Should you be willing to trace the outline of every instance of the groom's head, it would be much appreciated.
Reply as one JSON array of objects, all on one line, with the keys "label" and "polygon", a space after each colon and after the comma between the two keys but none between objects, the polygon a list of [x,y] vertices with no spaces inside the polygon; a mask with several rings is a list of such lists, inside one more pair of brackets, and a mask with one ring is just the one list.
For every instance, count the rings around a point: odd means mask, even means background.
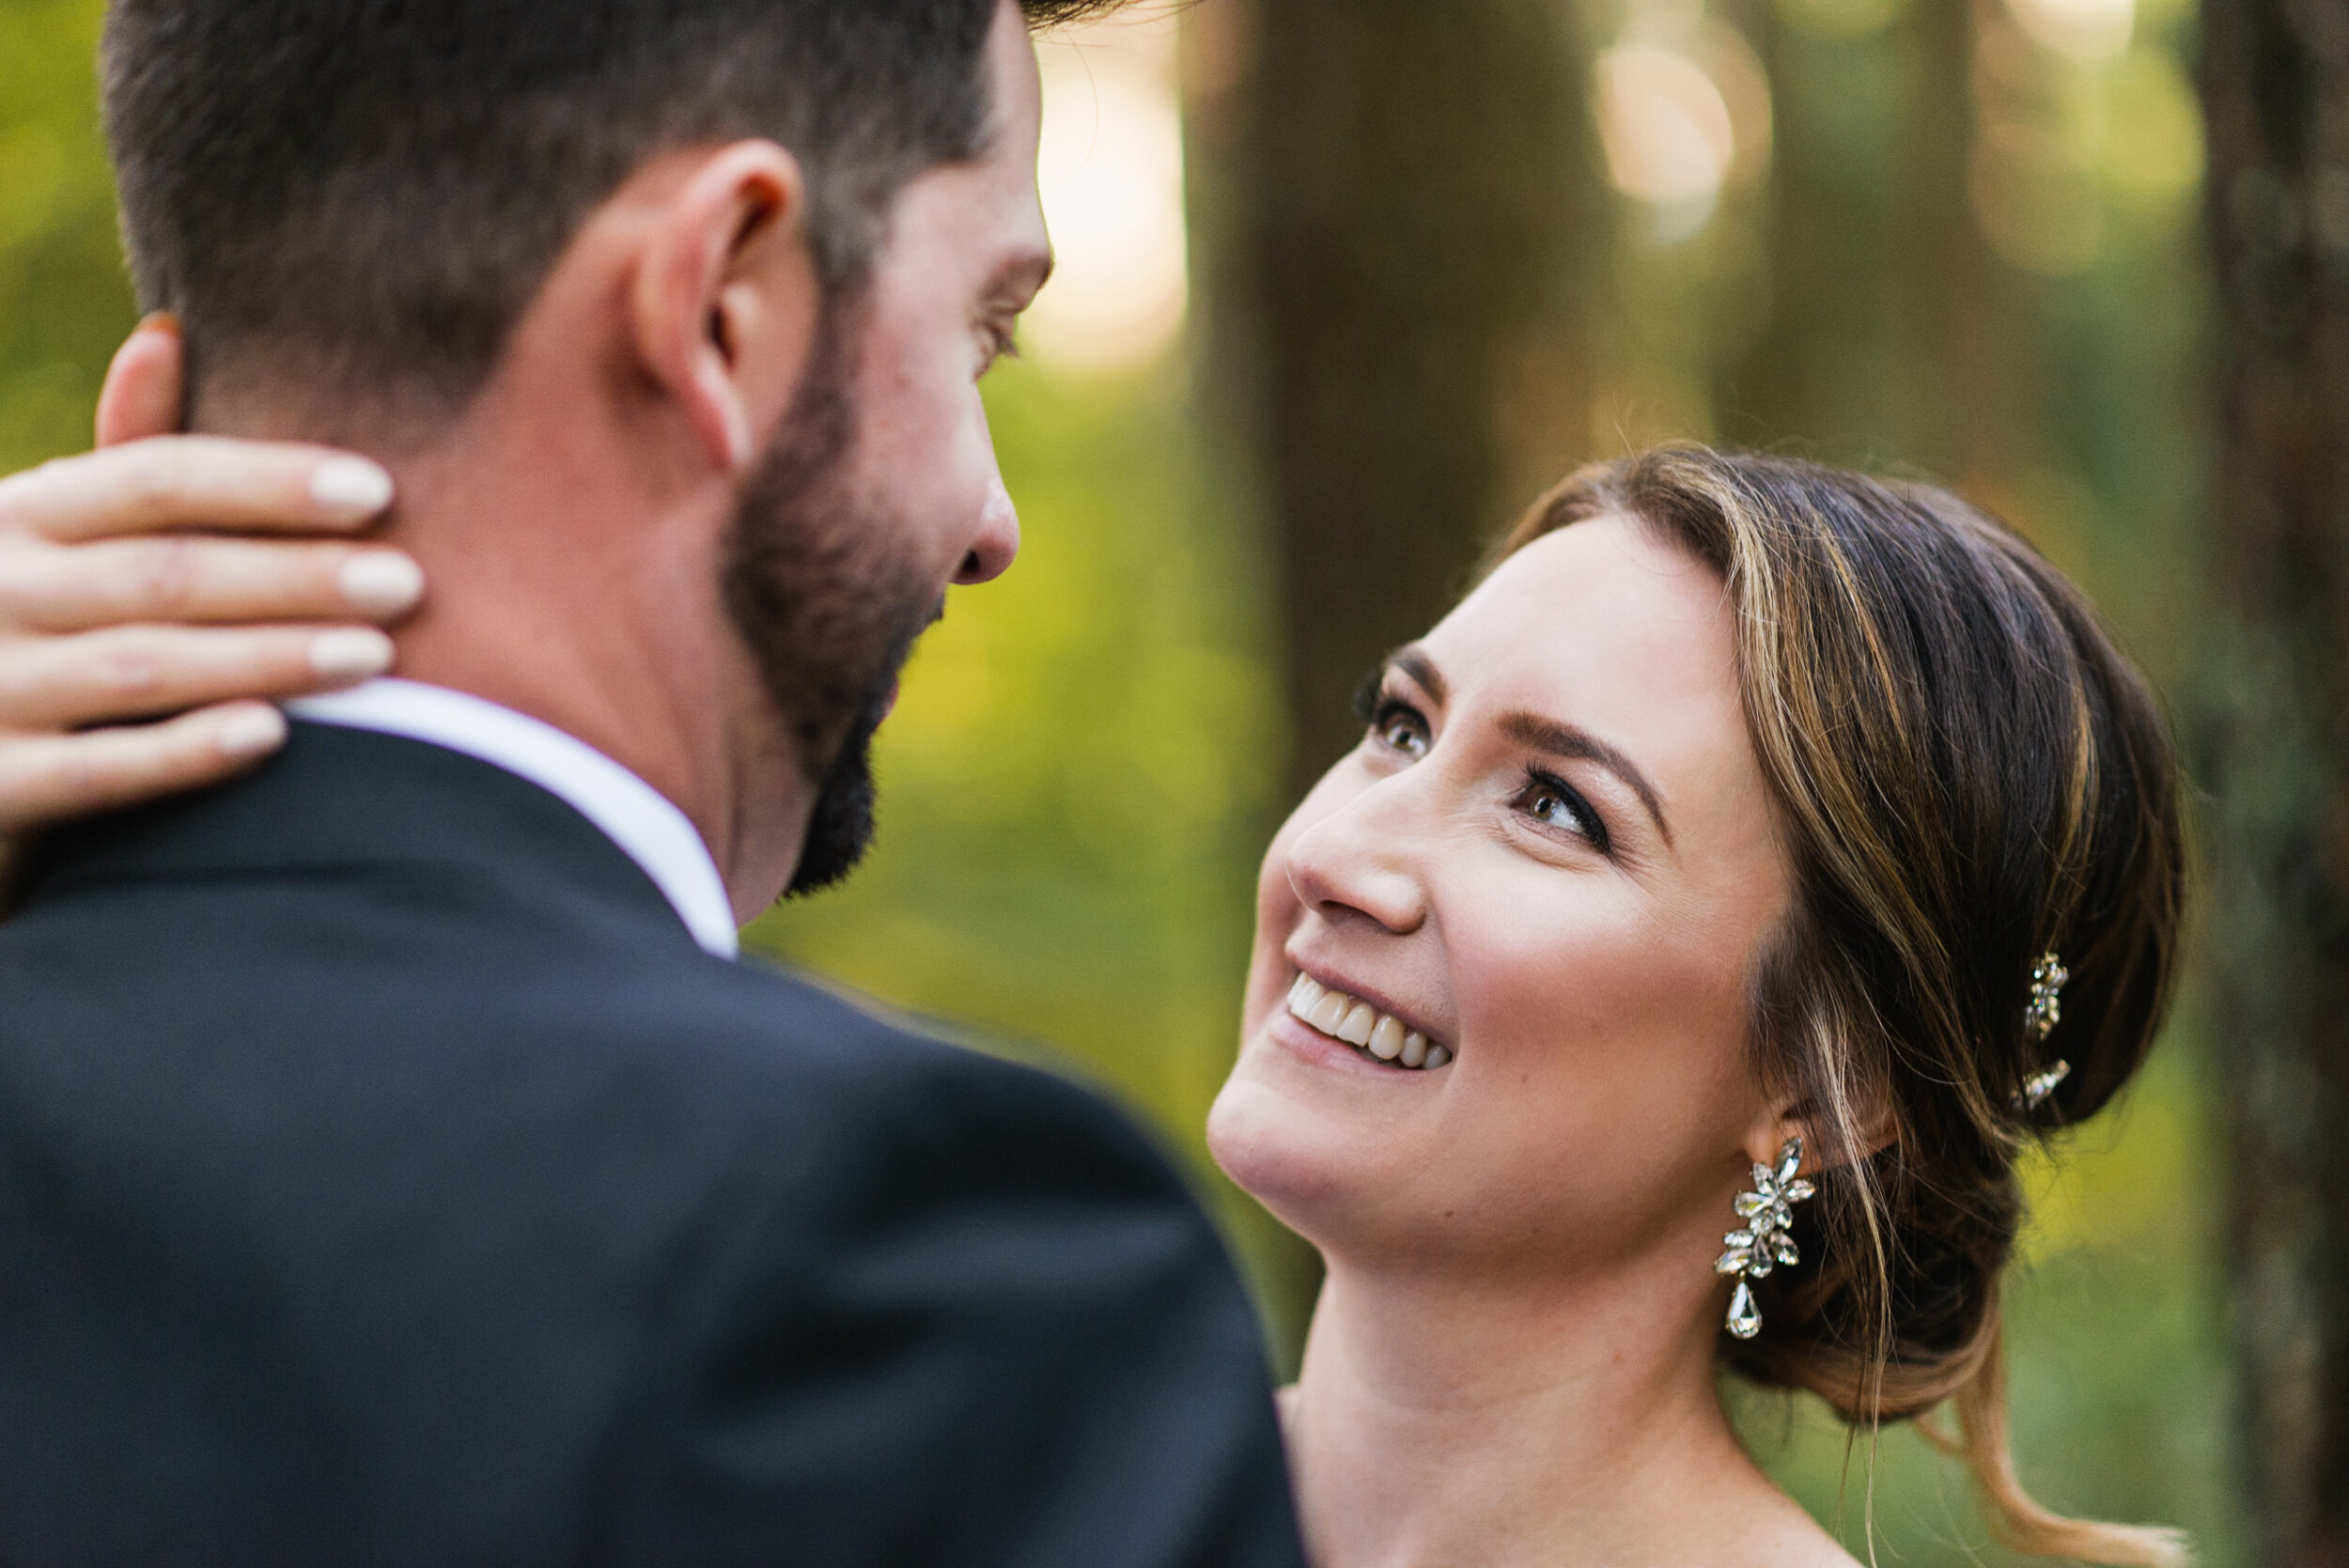
[{"label": "groom's head", "polygon": [[[666,679],[669,706],[692,706],[695,617],[721,623],[757,687],[776,750],[815,790],[798,886],[844,871],[869,827],[863,750],[914,636],[937,615],[947,583],[992,577],[1017,546],[974,386],[1050,266],[1034,189],[1034,67],[1021,24],[1109,8],[1110,0],[114,0],[104,44],[104,97],[132,267],[145,304],[178,314],[190,345],[192,421],[204,428],[327,437],[416,457],[401,508],[432,534],[437,473],[474,512],[457,570],[428,559],[453,679],[591,730],[514,664],[554,639],[587,683],[616,645],[665,668],[608,675],[615,712]],[[717,809],[690,807],[707,836],[758,832]],[[559,493],[565,505],[534,534],[511,518]],[[756,758],[698,758],[740,789]],[[591,739],[623,753],[633,736],[625,711]]]}]

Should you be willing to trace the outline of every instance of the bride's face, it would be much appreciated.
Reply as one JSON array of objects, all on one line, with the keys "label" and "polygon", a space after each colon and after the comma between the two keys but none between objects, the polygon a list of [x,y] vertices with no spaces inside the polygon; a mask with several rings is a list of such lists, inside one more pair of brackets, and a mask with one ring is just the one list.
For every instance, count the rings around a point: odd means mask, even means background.
[{"label": "bride's face", "polygon": [[1547,536],[1508,560],[1431,634],[1390,661],[1368,737],[1299,806],[1265,858],[1240,1058],[1210,1117],[1209,1144],[1226,1171],[1309,1239],[1362,1262],[1445,1260],[1542,1271],[1584,1267],[1667,1247],[1710,1257],[1750,1149],[1772,1136],[1771,1109],[1747,1061],[1748,975],[1758,949],[1785,904],[1787,880],[1737,693],[1732,608],[1712,571],[1619,519],[1597,519]]}]

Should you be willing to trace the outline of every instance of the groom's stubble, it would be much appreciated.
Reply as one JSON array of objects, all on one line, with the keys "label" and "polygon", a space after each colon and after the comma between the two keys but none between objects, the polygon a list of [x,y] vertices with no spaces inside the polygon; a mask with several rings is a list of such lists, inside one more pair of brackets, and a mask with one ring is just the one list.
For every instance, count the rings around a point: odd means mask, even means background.
[{"label": "groom's stubble", "polygon": [[736,632],[752,657],[775,719],[786,730],[816,799],[786,898],[837,884],[860,862],[875,834],[877,795],[870,756],[874,736],[891,707],[897,676],[917,638],[942,612],[942,594],[934,579],[892,548],[905,532],[852,470],[859,423],[851,387],[860,313],[854,289],[832,289],[793,408],[740,492],[724,546],[722,596]]}]

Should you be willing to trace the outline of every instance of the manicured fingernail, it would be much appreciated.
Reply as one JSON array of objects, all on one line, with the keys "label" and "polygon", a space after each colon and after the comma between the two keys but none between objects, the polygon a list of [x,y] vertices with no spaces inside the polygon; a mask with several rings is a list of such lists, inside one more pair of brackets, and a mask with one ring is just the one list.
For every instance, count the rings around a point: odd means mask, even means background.
[{"label": "manicured fingernail", "polygon": [[339,629],[319,633],[310,644],[310,662],[317,675],[327,680],[351,680],[378,675],[392,666],[395,651],[392,640],[381,632],[365,629]]},{"label": "manicured fingernail", "polygon": [[314,502],[328,511],[358,518],[369,517],[381,510],[392,499],[394,489],[390,475],[379,466],[363,458],[338,456],[322,462],[313,473],[310,488]]},{"label": "manicured fingernail", "polygon": [[371,616],[389,616],[412,607],[424,592],[425,579],[420,567],[408,556],[393,551],[372,551],[353,556],[339,572],[339,587],[346,603],[357,613]]},{"label": "manicured fingernail", "polygon": [[241,711],[226,720],[216,733],[215,744],[224,755],[240,758],[252,756],[272,751],[282,743],[287,734],[287,722],[277,708],[265,706],[257,706]]}]

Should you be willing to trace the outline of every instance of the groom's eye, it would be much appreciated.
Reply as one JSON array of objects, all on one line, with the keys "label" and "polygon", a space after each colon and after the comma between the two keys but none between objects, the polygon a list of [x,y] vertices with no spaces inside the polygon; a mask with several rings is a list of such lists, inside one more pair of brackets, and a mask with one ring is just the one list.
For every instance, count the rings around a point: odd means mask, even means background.
[{"label": "groom's eye", "polygon": [[993,319],[981,323],[981,366],[978,374],[983,377],[1003,359],[1019,359],[1020,352],[1017,337],[1017,317],[1004,319]]}]

